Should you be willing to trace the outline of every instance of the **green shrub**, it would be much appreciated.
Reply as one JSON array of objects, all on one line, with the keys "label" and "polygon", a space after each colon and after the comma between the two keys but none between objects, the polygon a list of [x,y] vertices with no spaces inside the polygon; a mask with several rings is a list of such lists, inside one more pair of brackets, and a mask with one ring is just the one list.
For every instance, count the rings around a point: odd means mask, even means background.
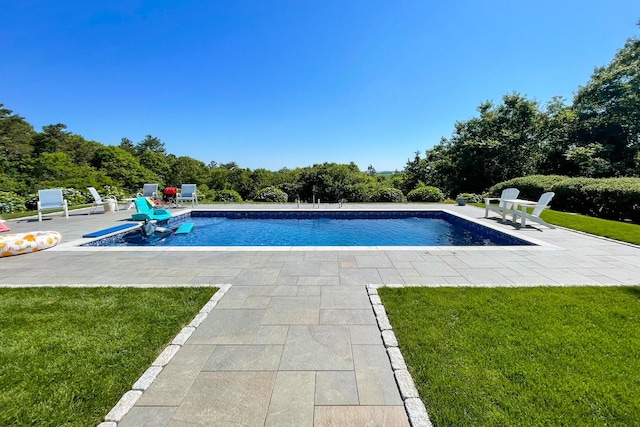
[{"label": "green shrub", "polygon": [[[89,203],[87,199],[84,194],[80,191],[74,188],[62,188],[63,198],[67,200],[69,206],[81,205]],[[93,198],[88,198],[91,200]]]},{"label": "green shrub", "polygon": [[640,178],[579,178],[570,178],[562,180],[553,185],[550,190],[556,194],[552,202],[554,209],[563,211],[583,214],[596,217],[617,220],[623,220],[630,219],[635,222],[640,222]]},{"label": "green shrub", "polygon": [[373,202],[389,202],[400,203],[404,201],[404,195],[400,189],[389,187],[380,187],[375,190],[371,196],[370,200]]},{"label": "green shrub", "polygon": [[27,210],[25,205],[26,199],[18,194],[11,192],[4,191],[0,191],[0,213],[6,213],[23,212]]},{"label": "green shrub", "polygon": [[254,198],[255,201],[263,202],[280,203],[286,203],[288,200],[288,195],[283,191],[273,186],[269,186],[259,190]]},{"label": "green shrub", "polygon": [[582,189],[584,196],[586,207],[591,209],[590,215],[610,219],[621,220],[630,219],[635,222],[640,222],[640,178],[607,178],[605,179],[599,179],[595,182],[585,185]]},{"label": "green shrub", "polygon": [[[488,197],[499,197],[504,189],[513,187],[518,188],[520,192],[518,197],[522,199],[537,200],[544,193],[550,191],[553,186],[560,181],[569,178],[565,176],[555,175],[532,175],[523,177],[516,178],[496,184],[489,189],[486,195]],[[555,202],[555,197],[553,201]]]},{"label": "green shrub", "polygon": [[[126,192],[126,191],[115,186],[104,185],[102,191],[99,191],[99,193],[102,196],[110,197],[108,196],[115,197],[118,201],[125,198],[130,197],[130,194]],[[90,197],[86,200],[91,200],[92,198]]]},{"label": "green shrub", "polygon": [[616,220],[630,220],[640,224],[640,178],[592,178],[555,176],[532,176],[513,179],[495,185],[489,189],[488,196],[499,196],[503,188],[514,187],[520,190],[519,198],[537,201],[541,194],[548,191],[556,193],[550,204],[554,210],[577,213],[597,217]]},{"label": "green shrub", "polygon": [[199,203],[201,203],[205,201],[213,201],[214,199],[215,191],[209,189],[208,185],[204,184],[198,184],[197,187],[197,198]]},{"label": "green shrub", "polygon": [[442,202],[445,198],[445,197],[441,190],[435,187],[429,186],[422,186],[410,191],[407,195],[407,200],[414,202]]},{"label": "green shrub", "polygon": [[374,195],[379,191],[379,187],[377,183],[366,181],[368,182],[362,182],[346,186],[345,190],[343,194],[343,199],[353,202],[368,202],[373,201]]},{"label": "green shrub", "polygon": [[214,201],[221,202],[243,202],[242,198],[238,192],[234,190],[221,190],[215,192],[214,197]]},{"label": "green shrub", "polygon": [[598,181],[598,179],[592,178],[577,177],[575,178],[568,178],[560,180],[555,184],[550,187],[547,191],[553,191],[555,194],[552,204],[554,209],[567,212],[590,214],[591,209],[587,206],[583,188],[588,185]]},{"label": "green shrub", "polygon": [[484,203],[484,199],[482,195],[473,193],[460,193],[462,194],[458,194],[457,198],[462,198],[466,199],[468,203]]}]

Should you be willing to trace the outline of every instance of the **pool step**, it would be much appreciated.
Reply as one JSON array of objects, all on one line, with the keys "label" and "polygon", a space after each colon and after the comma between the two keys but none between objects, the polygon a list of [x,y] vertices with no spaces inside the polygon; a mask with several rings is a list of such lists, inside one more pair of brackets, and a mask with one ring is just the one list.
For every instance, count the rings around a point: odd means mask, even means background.
[{"label": "pool step", "polygon": [[138,226],[138,223],[127,223],[119,225],[113,227],[86,234],[81,237],[86,238],[90,238],[99,237],[122,230],[126,229],[131,227]]},{"label": "pool step", "polygon": [[176,230],[175,234],[186,234],[190,233],[194,226],[194,223],[184,223],[179,226],[180,227]]}]

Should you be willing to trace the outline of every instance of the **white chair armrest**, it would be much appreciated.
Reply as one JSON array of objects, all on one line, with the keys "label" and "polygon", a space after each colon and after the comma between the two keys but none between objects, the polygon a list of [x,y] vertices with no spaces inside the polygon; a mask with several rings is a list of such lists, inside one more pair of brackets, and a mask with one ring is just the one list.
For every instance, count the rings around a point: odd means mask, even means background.
[{"label": "white chair armrest", "polygon": [[485,199],[485,204],[490,204],[492,200],[493,201],[499,201],[502,199],[498,197],[493,197],[491,198],[485,198],[484,201]]}]

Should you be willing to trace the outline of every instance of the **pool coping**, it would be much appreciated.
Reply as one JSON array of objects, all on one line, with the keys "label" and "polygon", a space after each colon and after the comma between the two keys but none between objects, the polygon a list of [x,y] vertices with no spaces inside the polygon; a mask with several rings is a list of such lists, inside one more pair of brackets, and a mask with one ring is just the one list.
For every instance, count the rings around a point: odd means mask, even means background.
[{"label": "pool coping", "polygon": [[[134,230],[136,227],[104,235],[97,238],[83,238],[63,243],[52,249],[58,251],[84,251],[93,252],[108,251],[125,252],[152,251],[156,252],[175,251],[184,252],[188,251],[203,252],[242,251],[279,251],[283,252],[304,251],[390,251],[423,250],[433,251],[504,250],[517,251],[521,250],[558,249],[562,248],[545,241],[522,235],[522,230],[510,230],[499,227],[491,221],[485,221],[459,213],[449,209],[438,208],[428,209],[415,209],[399,208],[397,209],[385,209],[391,212],[409,212],[413,211],[426,212],[443,212],[497,232],[531,243],[532,246],[427,246],[161,246],[147,246],[143,247],[129,246],[81,246],[86,244]],[[323,209],[322,212],[380,212],[380,209]],[[225,209],[186,209],[180,211],[174,218],[190,215],[192,211],[228,211]],[[260,208],[262,209],[251,209],[252,212],[283,212],[283,209]],[[319,211],[312,208],[287,209],[292,212],[307,211]]]}]

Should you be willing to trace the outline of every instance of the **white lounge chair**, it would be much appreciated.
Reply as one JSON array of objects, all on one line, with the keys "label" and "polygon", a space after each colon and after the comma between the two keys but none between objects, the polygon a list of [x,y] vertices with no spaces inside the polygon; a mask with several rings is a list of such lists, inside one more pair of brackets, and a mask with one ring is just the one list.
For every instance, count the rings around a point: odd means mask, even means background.
[{"label": "white lounge chair", "polygon": [[[549,207],[549,203],[556,193],[552,192],[548,192],[543,194],[542,194],[538,201],[533,205],[525,205],[522,210],[513,209],[513,221],[517,222],[517,217],[521,217],[521,228],[526,227],[526,220],[532,221],[550,228],[556,228],[544,221],[540,216],[543,210]],[[526,210],[527,207],[532,208],[533,206],[533,210],[530,214]]]},{"label": "white lounge chair", "polygon": [[138,193],[136,197],[144,197],[153,199],[157,199],[158,197],[158,184],[144,184],[143,187],[142,192]]},{"label": "white lounge chair", "polygon": [[191,201],[193,207],[197,206],[198,204],[196,189],[196,184],[182,184],[179,192],[176,197],[176,205],[180,206],[180,201],[184,201],[186,200]]},{"label": "white lounge chair", "polygon": [[[520,191],[516,188],[507,188],[502,191],[500,198],[485,198],[485,218],[488,218],[489,212],[491,210],[499,213],[504,218],[506,212],[511,210],[513,204],[505,202],[505,200],[512,199],[517,199]],[[490,204],[497,201],[497,204]]]},{"label": "white lounge chair", "polygon": [[63,198],[62,189],[47,189],[38,191],[39,196],[39,200],[37,203],[37,207],[38,221],[42,221],[42,217],[43,211],[57,210],[62,209],[64,216],[68,219],[68,207],[67,200]]},{"label": "white lounge chair", "polygon": [[114,210],[119,210],[118,205],[117,199],[112,196],[108,196],[103,199],[102,198],[94,187],[87,187],[87,188],[94,199],[94,203],[91,210],[89,214],[95,212],[99,206],[103,206],[106,213],[108,211],[112,212]]}]

